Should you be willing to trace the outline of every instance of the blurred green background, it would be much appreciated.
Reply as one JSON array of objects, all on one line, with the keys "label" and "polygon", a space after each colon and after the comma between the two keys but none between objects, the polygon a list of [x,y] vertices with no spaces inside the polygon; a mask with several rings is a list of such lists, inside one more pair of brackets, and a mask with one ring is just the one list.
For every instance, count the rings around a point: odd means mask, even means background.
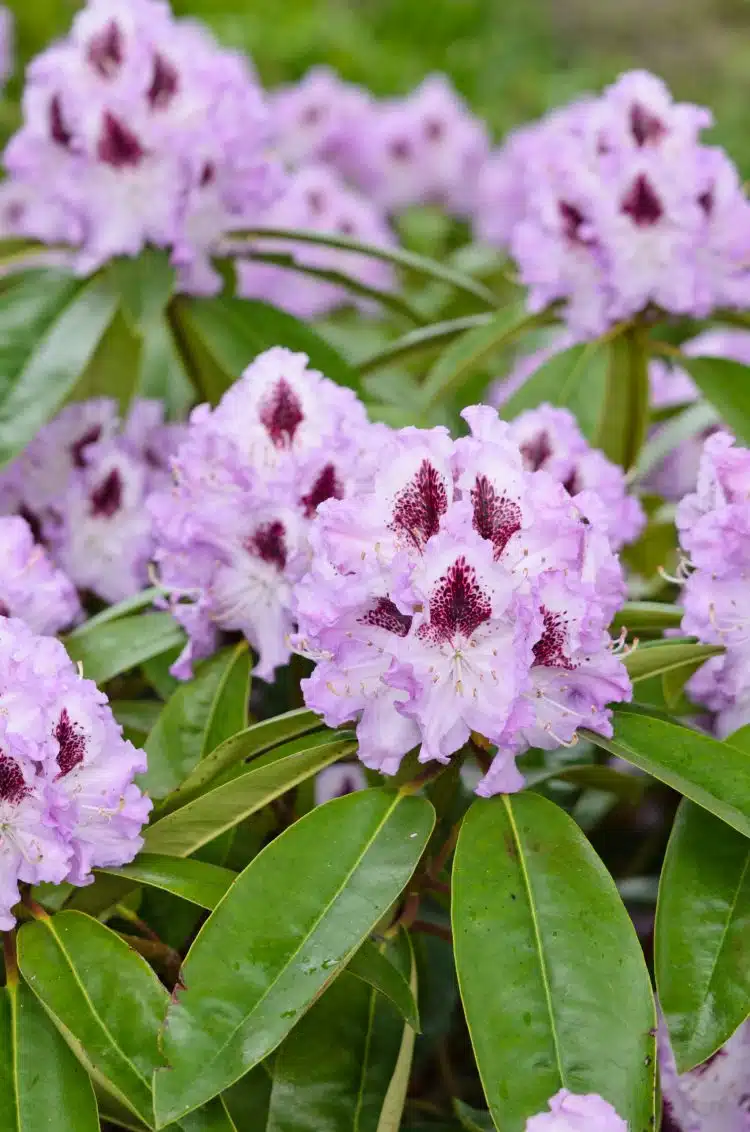
[{"label": "blurred green background", "polygon": [[[487,118],[497,138],[512,127],[585,90],[598,88],[625,69],[639,65],[655,71],[669,82],[678,97],[701,102],[713,108],[717,123],[712,139],[728,147],[746,176],[750,175],[750,0],[173,0],[176,11],[205,18],[222,40],[250,52],[264,81],[270,85],[298,77],[312,64],[326,61],[348,79],[364,84],[379,94],[406,93],[428,70],[446,70],[477,111]],[[78,4],[73,0],[9,0],[18,23],[20,61],[25,61],[55,34],[63,32]],[[11,98],[21,88],[18,74],[9,91]]]}]

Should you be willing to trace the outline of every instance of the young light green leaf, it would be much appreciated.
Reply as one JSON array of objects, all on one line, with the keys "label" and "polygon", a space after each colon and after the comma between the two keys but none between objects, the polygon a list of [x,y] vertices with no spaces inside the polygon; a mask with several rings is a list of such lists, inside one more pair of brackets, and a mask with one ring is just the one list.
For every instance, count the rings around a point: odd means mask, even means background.
[{"label": "young light green leaf", "polygon": [[168,994],[146,962],[113,932],[95,920],[76,911],[64,911],[51,918],[24,924],[18,935],[18,956],[21,973],[47,1011],[54,1017],[79,1054],[122,1103],[152,1128],[154,1122],[151,1083],[154,1070],[164,1063],[157,1048],[157,1036],[166,1011]]},{"label": "young light green leaf", "polygon": [[97,870],[97,874],[104,874],[130,879],[137,885],[144,885],[167,891],[205,909],[212,910],[224,896],[238,875],[229,869],[201,861],[147,853],[141,853],[132,864],[117,868]]},{"label": "young light green leaf", "polygon": [[150,658],[157,656],[178,645],[184,640],[183,632],[168,612],[128,616],[112,621],[107,621],[89,629],[84,626],[70,634],[65,640],[66,649],[72,660],[82,664],[84,676],[99,684],[103,684],[124,672],[131,670]]},{"label": "young light green leaf", "polygon": [[684,612],[682,607],[663,603],[644,601],[627,602],[612,620],[611,633],[616,636],[624,627],[629,633],[650,632],[660,632],[668,628],[680,628]]},{"label": "young light green leaf", "polygon": [[666,639],[642,643],[624,658],[624,662],[632,681],[636,683],[647,678],[682,669],[694,669],[712,656],[720,655],[724,650],[719,646],[701,644],[691,639]]},{"label": "young light green leaf", "polygon": [[419,1033],[420,1027],[418,1009],[407,980],[390,959],[382,948],[368,940],[362,946],[355,954],[347,967],[348,972],[367,983],[389,999],[414,1031]]},{"label": "young light green leaf", "polygon": [[243,773],[197,797],[180,808],[159,819],[145,831],[145,849],[150,852],[183,857],[191,854],[273,800],[330,764],[346,756],[356,749],[356,743],[347,738],[315,744],[312,739],[285,754],[282,749],[279,757],[262,766],[250,768]]},{"label": "young light green leaf", "polygon": [[710,1058],[726,1041],[750,1013],[750,973],[744,958],[745,942],[750,932],[750,840],[692,802],[683,799],[676,818],[661,875],[655,937],[657,987],[679,1072],[686,1072]]},{"label": "young light green leaf", "polygon": [[705,398],[716,411],[718,416],[735,435],[740,443],[750,445],[750,368],[736,361],[715,357],[692,357],[682,354],[678,363],[689,373]]},{"label": "young light green leaf", "polygon": [[489,313],[468,315],[433,324],[413,330],[385,346],[358,363],[359,373],[363,376],[384,368],[453,340],[466,331],[487,325],[494,317]]},{"label": "young light green leaf", "polygon": [[568,409],[575,415],[583,434],[592,441],[598,429],[604,401],[607,371],[607,351],[602,341],[573,346],[553,355],[527,378],[499,409],[504,420],[512,420],[523,412],[545,403]]},{"label": "young light green leaf", "polygon": [[[648,1129],[655,1118],[655,1010],[648,972],[635,931],[608,872],[574,821],[563,810],[536,793],[524,793],[473,803],[460,832],[453,869],[453,937],[460,989],[479,1070],[490,1111],[500,1132],[518,1132],[530,1116],[545,1109],[550,1096],[564,1086],[576,1093],[596,1092],[609,1100],[632,1129]],[[519,1072],[519,1066],[533,1066],[532,1071]]]},{"label": "young light green leaf", "polygon": [[750,763],[746,752],[688,728],[635,707],[620,706],[614,710],[615,733],[612,739],[605,738],[593,732],[583,731],[581,735],[600,747],[632,763],[703,807],[744,835],[750,838]]},{"label": "young light green leaf", "polygon": [[96,1100],[89,1077],[27,985],[11,979],[7,986],[0,988],[0,1132],[81,1132],[99,1132],[99,1123]]},{"label": "young light green leaf", "polygon": [[[375,789],[352,794],[315,808],[268,845],[243,872],[201,930],[182,968],[186,988],[169,1009],[162,1045],[170,1068],[155,1077],[156,1110],[160,1128],[185,1114],[228,1087],[272,1051],[348,961],[407,884],[421,856],[434,823],[434,811],[427,799]],[[304,865],[304,884],[297,883],[302,861]]]},{"label": "young light green leaf", "polygon": [[[377,1127],[377,1132],[398,1132],[401,1127],[411,1074],[416,1035],[416,1031],[408,1024],[403,1027],[401,1043],[395,1068],[385,1098]],[[403,935],[404,941],[408,945],[409,969],[409,986],[412,996],[416,999],[418,991],[417,968],[414,952],[409,935]]]},{"label": "young light green leaf", "polygon": [[165,798],[183,782],[216,743],[246,726],[251,661],[246,641],[225,649],[197,666],[193,679],[179,686],[167,702],[148,738],[145,748],[148,759],[148,771],[139,778],[139,785],[154,800]]}]

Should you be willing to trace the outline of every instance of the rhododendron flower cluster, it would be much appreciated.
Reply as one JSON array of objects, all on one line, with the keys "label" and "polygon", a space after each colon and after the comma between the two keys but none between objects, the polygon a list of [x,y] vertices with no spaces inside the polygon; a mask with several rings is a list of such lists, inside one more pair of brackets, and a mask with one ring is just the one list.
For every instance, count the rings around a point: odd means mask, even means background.
[{"label": "rhododendron flower cluster", "polygon": [[15,512],[26,518],[57,564],[80,590],[90,591],[106,602],[118,602],[138,592],[148,581],[148,566],[153,550],[152,524],[145,505],[148,494],[169,480],[169,460],[183,427],[164,424],[162,404],[155,401],[136,401],[122,428],[115,400],[101,398],[68,405],[54,420],[44,427],[18,458],[0,475],[0,508],[7,513]]},{"label": "rhododendron flower cluster", "polygon": [[684,585],[682,599],[684,607],[683,630],[704,642],[725,647],[726,653],[709,660],[688,682],[687,688],[692,699],[717,713],[716,728],[720,737],[724,737],[750,721],[750,626],[747,608],[748,578],[750,574],[750,450],[736,447],[733,438],[724,431],[711,436],[705,443],[700,466],[696,492],[685,497],[678,507],[676,520],[682,548],[688,557],[684,570],[691,568]]},{"label": "rhododendron flower cluster", "polygon": [[[395,244],[393,235],[379,209],[365,197],[345,185],[333,170],[323,165],[310,164],[290,176],[285,193],[258,221],[258,225],[273,228],[301,229],[351,238],[370,245],[391,246]],[[263,299],[285,309],[300,318],[312,319],[353,301],[352,291],[336,283],[275,266],[241,259],[237,263],[238,291],[243,297]],[[254,250],[292,254],[299,264],[317,269],[336,271],[378,290],[395,290],[396,282],[393,268],[382,260],[333,248],[304,243],[276,242],[270,239],[254,241]],[[368,311],[372,304],[359,300],[359,306]]]},{"label": "rhododendron flower cluster", "polygon": [[662,81],[644,72],[630,72],[599,96],[583,99],[514,134],[485,166],[477,194],[476,229],[481,239],[508,248],[519,267],[521,281],[530,288],[530,308],[541,309],[560,300],[569,328],[579,337],[596,336],[617,320],[627,319],[652,305],[671,313],[703,317],[719,306],[747,306],[750,301],[750,205],[744,197],[737,171],[723,151],[700,143],[700,132],[711,123],[711,113],[697,106],[675,103]]},{"label": "rhododendron flower cluster", "polygon": [[661,1089],[664,1101],[664,1119],[661,1125],[665,1132],[746,1132],[750,1124],[750,1097],[747,1086],[750,1069],[750,1024],[744,1023],[720,1049],[704,1063],[685,1073],[678,1074],[666,1027],[662,1022],[659,1028],[658,1041]]},{"label": "rhododendron flower cluster", "polygon": [[134,776],[146,769],[145,755],[123,739],[105,697],[92,682],[82,678],[59,641],[35,635],[20,619],[0,619],[0,670],[2,674],[2,711],[0,715],[0,929],[9,930],[15,922],[11,910],[19,899],[18,883],[64,882],[82,886],[92,881],[91,868],[120,866],[132,860],[143,844],[139,833],[152,806],[134,784]]},{"label": "rhododendron flower cluster", "polygon": [[296,589],[299,628],[294,647],[318,661],[311,679],[302,682],[306,703],[334,727],[356,718],[360,758],[370,767],[392,775],[406,752],[421,745],[420,759],[447,762],[475,731],[497,747],[497,755],[477,790],[484,795],[519,789],[524,781],[513,760],[529,745],[551,749],[574,741],[579,725],[610,735],[609,702],[630,698],[630,681],[606,629],[625,595],[620,567],[609,542],[601,501],[590,491],[572,497],[547,471],[527,471],[522,453],[492,408],[480,406],[464,410],[472,436],[453,442],[445,429],[403,429],[384,441],[374,481],[349,499],[332,499],[321,506],[311,538],[315,550],[311,569]]},{"label": "rhododendron flower cluster", "polygon": [[620,1118],[612,1105],[597,1094],[576,1095],[563,1088],[549,1101],[549,1112],[539,1114],[527,1120],[525,1132],[629,1132],[626,1122]]},{"label": "rhododendron flower cluster", "polygon": [[53,635],[71,626],[83,616],[77,592],[70,578],[54,565],[44,547],[35,542],[32,530],[27,521],[19,516],[1,516],[0,521],[0,544],[4,550],[0,562],[0,616],[22,618],[35,633]]},{"label": "rhododendron flower cluster", "polygon": [[75,18],[69,36],[40,54],[28,68],[23,125],[6,148],[5,163],[12,179],[5,188],[4,222],[8,232],[80,246],[78,268],[88,272],[115,255],[137,255],[146,244],[172,249],[174,261],[184,270],[183,285],[199,292],[217,289],[219,281],[207,258],[217,238],[229,226],[251,222],[278,190],[279,172],[267,157],[268,117],[261,90],[244,56],[218,47],[203,25],[173,19],[168,5],[160,0],[91,0]]},{"label": "rhododendron flower cluster", "polygon": [[363,407],[352,391],[335,384],[307,366],[307,357],[279,347],[260,355],[214,410],[205,404],[193,411],[187,435],[174,460],[175,485],[155,494],[150,502],[158,543],[155,557],[163,586],[171,592],[171,611],[189,634],[189,643],[173,670],[181,678],[189,677],[193,660],[212,653],[220,630],[243,632],[258,653],[257,675],[267,680],[290,656],[288,637],[294,625],[292,613],[293,587],[304,572],[309,559],[308,538],[317,507],[325,500],[345,497],[372,473],[383,428],[369,424]]}]

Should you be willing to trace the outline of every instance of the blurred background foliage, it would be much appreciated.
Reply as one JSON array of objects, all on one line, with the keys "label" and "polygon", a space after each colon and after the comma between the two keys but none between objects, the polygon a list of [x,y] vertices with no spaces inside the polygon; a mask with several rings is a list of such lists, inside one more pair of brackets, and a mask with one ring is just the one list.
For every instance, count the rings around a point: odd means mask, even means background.
[{"label": "blurred background foliage", "polygon": [[[270,86],[297,78],[314,63],[327,62],[349,80],[362,83],[380,95],[405,93],[430,70],[445,70],[499,139],[508,129],[587,89],[598,88],[629,67],[646,67],[665,77],[679,98],[701,102],[713,108],[717,121],[713,140],[728,147],[746,177],[750,175],[750,2],[743,0],[362,0],[173,0],[179,14],[195,15],[207,21],[223,41],[245,49],[252,55],[263,81]],[[6,0],[17,18],[20,61],[22,65],[53,36],[65,30],[77,5],[76,0]],[[11,102],[22,86],[18,71],[8,92]],[[13,110],[7,105],[3,125],[6,130],[12,125]]]}]

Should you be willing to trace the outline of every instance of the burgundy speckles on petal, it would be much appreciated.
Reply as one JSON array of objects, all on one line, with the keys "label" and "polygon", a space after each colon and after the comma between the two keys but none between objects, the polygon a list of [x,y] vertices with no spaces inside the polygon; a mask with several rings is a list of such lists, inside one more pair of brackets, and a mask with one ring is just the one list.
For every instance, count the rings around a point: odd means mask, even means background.
[{"label": "burgundy speckles on petal", "polygon": [[49,106],[49,122],[50,134],[54,142],[66,149],[69,148],[72,138],[72,134],[67,127],[63,116],[61,99],[59,95],[55,95],[51,100]]},{"label": "burgundy speckles on petal", "polygon": [[564,225],[564,234],[566,238],[573,242],[578,242],[580,229],[585,222],[585,218],[582,212],[576,206],[564,201],[559,201],[558,206]]},{"label": "burgundy speckles on petal", "polygon": [[102,31],[91,39],[88,50],[88,59],[91,64],[103,78],[111,78],[116,74],[123,62],[123,49],[122,34],[117,22],[112,19]]},{"label": "burgundy speckles on petal", "polygon": [[312,518],[320,504],[332,498],[339,499],[343,498],[343,488],[337,476],[335,465],[328,463],[319,474],[309,493],[303,496],[300,501],[307,518]]},{"label": "burgundy speckles on petal", "polygon": [[145,152],[135,134],[131,131],[109,112],[105,112],[102,125],[102,129],[97,148],[97,155],[100,161],[117,169],[137,166],[144,158]]},{"label": "burgundy speckles on petal", "polygon": [[520,446],[520,450],[523,457],[526,469],[530,471],[537,471],[541,469],[552,454],[552,449],[549,436],[543,429],[539,434]]},{"label": "burgundy speckles on petal", "polygon": [[631,131],[636,142],[639,147],[658,142],[666,133],[665,126],[659,118],[652,114],[641,104],[636,102],[631,108],[630,115]]},{"label": "burgundy speckles on petal", "polygon": [[490,619],[492,611],[490,598],[480,586],[474,568],[461,555],[441,577],[429,598],[430,622],[420,627],[419,636],[427,638],[436,644],[451,642],[458,634],[469,639],[480,625]]},{"label": "burgundy speckles on petal", "polygon": [[96,442],[100,439],[102,431],[101,425],[95,424],[90,427],[81,437],[70,446],[71,457],[76,467],[81,468],[85,467],[84,452],[86,447]]},{"label": "burgundy speckles on petal", "polygon": [[381,597],[373,608],[360,619],[360,623],[383,629],[400,637],[406,637],[411,627],[413,618],[409,615],[401,613],[396,606],[389,598]]},{"label": "burgundy speckles on petal", "polygon": [[167,108],[177,92],[179,84],[178,72],[174,66],[161,55],[157,53],[154,59],[154,68],[152,82],[147,95],[150,106],[157,111]]},{"label": "burgundy speckles on petal", "polygon": [[477,476],[475,484],[470,493],[473,510],[473,526],[479,535],[493,544],[495,559],[499,558],[511,537],[521,528],[521,508],[506,496],[500,496],[486,476]]},{"label": "burgundy speckles on petal", "polygon": [[291,448],[297,429],[304,419],[304,415],[300,401],[291,385],[283,378],[279,379],[260,408],[259,417],[275,447],[280,448]]},{"label": "burgundy speckles on petal", "polygon": [[285,540],[285,529],[283,523],[277,519],[258,527],[254,534],[245,544],[248,550],[265,562],[277,566],[280,571],[285,568],[287,560],[287,552]]},{"label": "burgundy speckles on petal", "polygon": [[85,737],[79,726],[72,722],[66,709],[64,708],[54,731],[54,735],[60,746],[57,761],[59,771],[57,778],[64,777],[78,765],[83,762],[86,751],[86,744]]},{"label": "burgundy speckles on petal", "polygon": [[421,550],[428,539],[438,533],[441,517],[448,509],[448,500],[446,486],[439,472],[428,460],[424,458],[416,475],[396,496],[392,520],[389,529],[406,535],[417,549]]},{"label": "burgundy speckles on petal", "polygon": [[544,627],[542,637],[533,647],[534,664],[570,670],[574,667],[565,653],[564,649],[567,642],[567,623],[562,614],[552,612],[543,607],[541,611],[544,619]]},{"label": "burgundy speckles on petal", "polygon": [[655,225],[661,218],[663,214],[663,208],[658,196],[647,178],[644,174],[639,174],[636,178],[622,202],[621,211],[625,214],[630,216],[634,224],[639,227],[649,227]]},{"label": "burgundy speckles on petal", "polygon": [[407,138],[395,139],[391,142],[389,149],[392,158],[398,161],[406,161],[411,159],[412,155],[412,148]]},{"label": "burgundy speckles on petal", "polygon": [[123,484],[121,475],[118,469],[114,468],[90,495],[91,515],[100,518],[111,518],[122,507],[122,500]]},{"label": "burgundy speckles on petal", "polygon": [[564,489],[572,496],[579,494],[583,490],[583,486],[580,481],[578,468],[574,468],[563,484]]},{"label": "burgundy speckles on petal", "polygon": [[444,123],[439,118],[430,118],[425,123],[425,134],[429,141],[434,142],[441,140],[444,135],[445,131]]},{"label": "burgundy speckles on petal", "polygon": [[26,784],[21,770],[15,760],[0,752],[0,802],[7,802],[14,805],[18,804],[29,794],[29,789]]}]

